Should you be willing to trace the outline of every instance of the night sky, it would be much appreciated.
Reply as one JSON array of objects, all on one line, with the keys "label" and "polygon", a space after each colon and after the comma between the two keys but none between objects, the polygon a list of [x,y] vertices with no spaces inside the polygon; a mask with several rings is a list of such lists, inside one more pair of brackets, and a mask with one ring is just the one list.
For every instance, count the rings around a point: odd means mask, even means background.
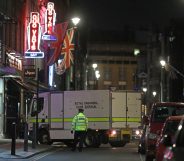
[{"label": "night sky", "polygon": [[126,24],[137,26],[137,25],[148,26],[153,25],[164,26],[169,24],[170,19],[180,18],[184,20],[184,0],[112,0],[72,0],[72,6],[75,6],[74,14],[78,14],[81,18],[81,22],[83,25],[87,25],[91,28],[115,29],[120,29]]}]

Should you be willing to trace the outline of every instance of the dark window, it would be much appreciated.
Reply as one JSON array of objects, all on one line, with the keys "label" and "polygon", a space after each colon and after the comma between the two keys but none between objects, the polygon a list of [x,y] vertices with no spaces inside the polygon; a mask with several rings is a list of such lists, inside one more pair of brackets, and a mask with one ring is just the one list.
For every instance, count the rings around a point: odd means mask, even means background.
[{"label": "dark window", "polygon": [[178,124],[181,122],[178,120],[170,120],[172,121],[168,121],[165,126],[163,133],[164,134],[169,134],[173,136],[177,130],[178,126]]},{"label": "dark window", "polygon": [[166,118],[170,116],[180,115],[184,114],[184,107],[174,106],[169,106],[165,107],[167,106],[164,106],[160,107],[156,107],[154,110],[152,117],[152,121],[155,122],[165,122]]}]

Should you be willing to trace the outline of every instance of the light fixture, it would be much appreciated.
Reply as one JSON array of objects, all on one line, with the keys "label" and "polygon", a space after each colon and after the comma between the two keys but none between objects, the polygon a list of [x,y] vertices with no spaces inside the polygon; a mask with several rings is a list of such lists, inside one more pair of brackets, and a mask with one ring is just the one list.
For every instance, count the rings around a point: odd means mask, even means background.
[{"label": "light fixture", "polygon": [[140,50],[138,49],[134,49],[134,54],[136,57],[139,53],[140,55]]},{"label": "light fixture", "polygon": [[166,61],[164,60],[160,60],[160,65],[161,63],[162,68],[164,68],[166,64]]},{"label": "light fixture", "polygon": [[157,92],[155,91],[152,92],[152,93],[154,97],[156,96]]},{"label": "light fixture", "polygon": [[144,91],[142,92],[147,92],[147,88],[145,87],[144,86],[142,90]]},{"label": "light fixture", "polygon": [[95,63],[93,65],[92,63],[92,67],[94,68],[94,71],[97,67],[97,64]]},{"label": "light fixture", "polygon": [[71,19],[73,24],[76,26],[79,22],[80,20],[80,18],[76,17],[75,17]]}]

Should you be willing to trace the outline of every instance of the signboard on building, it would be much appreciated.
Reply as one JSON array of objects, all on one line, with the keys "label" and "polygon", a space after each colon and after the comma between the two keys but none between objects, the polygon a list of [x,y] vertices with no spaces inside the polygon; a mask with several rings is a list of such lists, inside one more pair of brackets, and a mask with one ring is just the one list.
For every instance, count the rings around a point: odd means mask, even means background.
[{"label": "signboard on building", "polygon": [[39,18],[39,13],[37,12],[31,12],[30,18],[30,22],[27,28],[28,47],[28,49],[25,53],[25,58],[43,58],[45,53],[41,52],[40,48],[41,32],[41,27],[39,22],[40,16]]},{"label": "signboard on building", "polygon": [[54,35],[52,35],[54,30],[56,15],[54,8],[54,3],[50,2],[48,2],[46,11],[45,16],[45,31],[42,37],[42,41],[43,40],[55,41],[56,40],[56,36]]},{"label": "signboard on building", "polygon": [[14,68],[17,70],[22,71],[22,60],[17,58],[16,56],[15,58],[15,53],[6,53],[7,57],[6,60],[7,66]]},{"label": "signboard on building", "polygon": [[24,77],[29,78],[35,78],[36,76],[36,70],[34,69],[24,69]]}]

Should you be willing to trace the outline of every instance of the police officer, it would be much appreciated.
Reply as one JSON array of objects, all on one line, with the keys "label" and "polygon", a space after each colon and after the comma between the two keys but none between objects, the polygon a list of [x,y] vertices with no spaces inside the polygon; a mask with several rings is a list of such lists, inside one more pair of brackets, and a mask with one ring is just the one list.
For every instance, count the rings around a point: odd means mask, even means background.
[{"label": "police officer", "polygon": [[78,114],[74,116],[73,120],[72,121],[72,127],[71,132],[72,134],[74,130],[74,141],[72,149],[72,151],[75,151],[76,150],[76,146],[79,140],[79,146],[78,148],[79,152],[82,152],[83,145],[86,133],[88,126],[88,119],[84,114],[83,112],[85,111],[83,109],[79,109],[78,112]]}]

